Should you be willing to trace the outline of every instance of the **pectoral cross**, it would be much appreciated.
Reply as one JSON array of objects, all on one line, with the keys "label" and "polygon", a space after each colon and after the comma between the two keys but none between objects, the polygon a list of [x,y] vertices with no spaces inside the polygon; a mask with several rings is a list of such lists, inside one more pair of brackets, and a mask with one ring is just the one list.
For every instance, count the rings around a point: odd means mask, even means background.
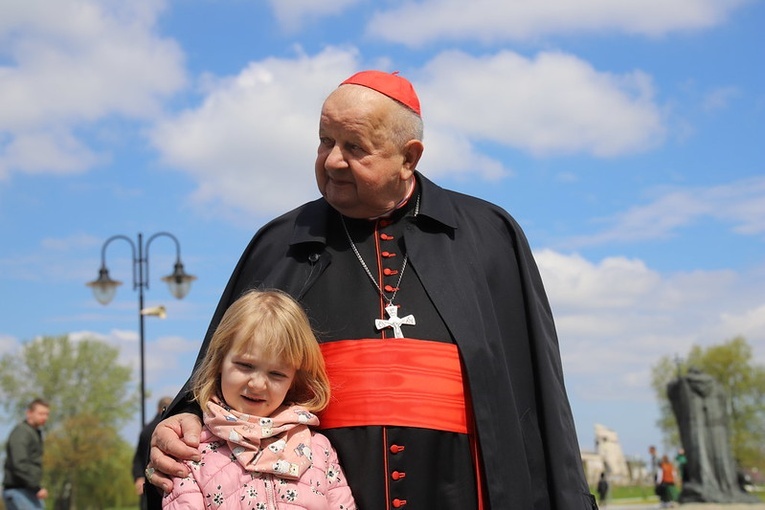
[{"label": "pectoral cross", "polygon": [[385,309],[389,317],[387,320],[381,319],[375,319],[375,327],[379,330],[392,326],[394,334],[394,338],[404,338],[401,328],[402,325],[415,325],[415,317],[411,314],[401,318],[398,317],[398,307],[390,303]]}]

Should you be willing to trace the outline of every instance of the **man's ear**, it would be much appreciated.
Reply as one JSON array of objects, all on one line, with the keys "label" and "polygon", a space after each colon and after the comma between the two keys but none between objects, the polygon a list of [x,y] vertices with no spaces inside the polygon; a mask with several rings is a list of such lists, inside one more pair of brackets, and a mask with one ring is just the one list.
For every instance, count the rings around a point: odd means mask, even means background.
[{"label": "man's ear", "polygon": [[419,140],[414,139],[407,142],[404,147],[403,153],[404,157],[403,166],[410,174],[414,172],[423,153],[424,149],[423,143]]}]

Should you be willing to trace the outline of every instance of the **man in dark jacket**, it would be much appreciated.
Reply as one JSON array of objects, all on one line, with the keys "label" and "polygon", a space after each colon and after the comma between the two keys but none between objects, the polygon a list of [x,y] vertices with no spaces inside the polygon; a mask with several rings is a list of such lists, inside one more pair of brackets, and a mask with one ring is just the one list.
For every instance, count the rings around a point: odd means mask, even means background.
[{"label": "man in dark jacket", "polygon": [[8,438],[6,448],[6,458],[4,468],[3,495],[6,510],[43,509],[42,500],[48,497],[48,492],[42,485],[43,440],[41,428],[47,422],[49,415],[49,404],[41,399],[35,399],[27,407],[25,420],[17,425],[12,431]]},{"label": "man in dark jacket", "polygon": [[[390,508],[588,510],[596,506],[585,481],[574,424],[565,389],[556,333],[541,279],[522,230],[504,210],[490,203],[440,188],[415,170],[423,150],[420,103],[410,83],[398,75],[366,70],[344,81],[324,102],[319,123],[319,145],[314,174],[322,197],[274,220],[259,230],[242,256],[219,303],[199,355],[202,360],[212,333],[226,308],[248,288],[281,288],[304,305],[320,340],[332,383],[333,398],[320,424],[336,448],[360,509],[385,510]],[[169,409],[172,416],[159,424],[152,439],[150,482],[166,490],[172,482],[164,473],[183,474],[189,467],[170,458],[193,459],[200,426],[197,409],[184,389]]]}]

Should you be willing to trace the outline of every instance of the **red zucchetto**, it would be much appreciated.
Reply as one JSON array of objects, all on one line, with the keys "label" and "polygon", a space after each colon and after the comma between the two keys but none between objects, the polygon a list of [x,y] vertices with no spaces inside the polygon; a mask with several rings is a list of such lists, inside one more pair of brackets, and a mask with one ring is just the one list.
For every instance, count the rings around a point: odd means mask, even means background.
[{"label": "red zucchetto", "polygon": [[341,83],[341,85],[352,84],[364,86],[381,93],[401,103],[419,115],[421,114],[420,102],[412,84],[396,72],[390,73],[374,70],[367,70],[356,73]]}]

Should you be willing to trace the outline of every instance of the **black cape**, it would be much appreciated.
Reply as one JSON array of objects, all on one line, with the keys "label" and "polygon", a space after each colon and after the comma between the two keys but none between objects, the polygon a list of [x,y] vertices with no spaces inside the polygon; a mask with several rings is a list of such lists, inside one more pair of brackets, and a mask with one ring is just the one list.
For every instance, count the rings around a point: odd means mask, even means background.
[{"label": "black cape", "polygon": [[[558,342],[551,311],[531,250],[521,228],[507,212],[492,203],[440,188],[417,172],[421,201],[420,213],[405,229],[404,237],[410,265],[420,278],[427,294],[456,341],[465,366],[483,464],[482,475],[490,508],[581,510],[597,508],[585,480],[573,418],[564,385]],[[250,288],[279,288],[300,300],[332,262],[326,252],[329,219],[338,213],[323,199],[314,200],[271,221],[255,234],[234,270],[211,321],[196,364],[203,357],[214,330],[228,306]],[[167,411],[171,415],[188,409],[188,391],[185,387]]]}]

